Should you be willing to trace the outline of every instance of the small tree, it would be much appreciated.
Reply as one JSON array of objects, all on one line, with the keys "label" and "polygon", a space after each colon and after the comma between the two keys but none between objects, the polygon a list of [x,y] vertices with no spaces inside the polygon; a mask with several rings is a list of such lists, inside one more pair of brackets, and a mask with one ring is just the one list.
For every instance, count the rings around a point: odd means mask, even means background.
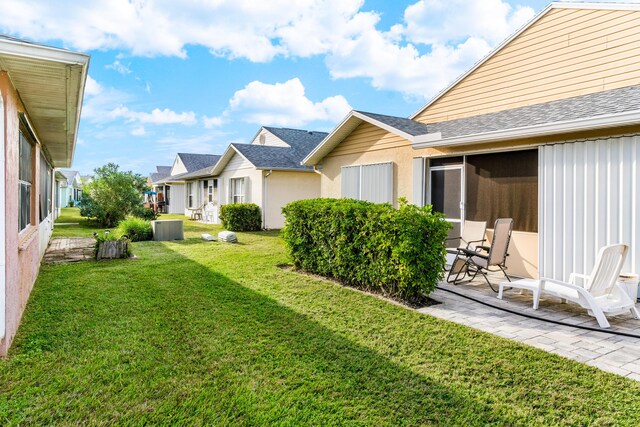
[{"label": "small tree", "polygon": [[103,226],[112,228],[128,215],[140,215],[143,210],[143,194],[148,188],[146,180],[143,176],[129,171],[125,172],[119,171],[119,166],[112,163],[108,164],[94,170],[95,175],[93,180],[86,185],[81,196],[81,215],[95,220]]}]

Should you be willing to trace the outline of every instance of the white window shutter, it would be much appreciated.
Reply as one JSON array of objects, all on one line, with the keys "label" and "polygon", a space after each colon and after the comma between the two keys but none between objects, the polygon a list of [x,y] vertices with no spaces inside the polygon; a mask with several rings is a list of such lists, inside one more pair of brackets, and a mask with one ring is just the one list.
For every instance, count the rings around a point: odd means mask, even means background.
[{"label": "white window shutter", "polygon": [[376,203],[388,203],[393,204],[394,200],[393,193],[393,163],[383,163],[379,164],[363,165],[361,171],[361,188],[360,199]]},{"label": "white window shutter", "polygon": [[341,197],[347,198],[360,199],[360,174],[361,166],[346,166],[341,168]]}]

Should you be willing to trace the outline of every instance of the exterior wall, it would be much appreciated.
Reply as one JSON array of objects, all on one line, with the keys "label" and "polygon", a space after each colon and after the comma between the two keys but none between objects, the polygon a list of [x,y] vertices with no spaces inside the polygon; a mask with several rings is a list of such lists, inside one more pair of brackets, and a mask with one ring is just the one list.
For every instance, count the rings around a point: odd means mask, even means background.
[{"label": "exterior wall", "polygon": [[293,201],[320,197],[320,175],[312,172],[293,172],[275,171],[266,178],[265,186],[266,200],[262,206],[264,219],[263,224],[263,228],[274,229],[278,229],[284,227],[284,217],[282,214],[282,208],[287,204]]},{"label": "exterior wall", "polygon": [[256,170],[251,163],[236,153],[228,163],[226,167],[218,177],[219,181],[220,203],[221,205],[230,203],[229,198],[229,181],[233,178],[245,178],[245,202],[252,203],[262,206],[262,171]]},{"label": "exterior wall", "polygon": [[404,197],[411,202],[413,201],[412,166],[412,159],[423,154],[425,150],[414,150],[409,141],[368,123],[362,123],[322,161],[321,197],[341,198],[341,185],[340,174],[342,166],[390,162],[394,162],[393,185],[393,198],[396,203],[398,198]]},{"label": "exterior wall", "polygon": [[179,156],[176,156],[176,158],[172,167],[171,173],[172,177],[174,175],[182,174],[188,172],[182,161]]},{"label": "exterior wall", "polygon": [[[286,147],[290,146],[270,132],[263,128],[262,128],[251,143],[254,144],[271,146]],[[264,144],[260,144],[261,136],[264,136]]]},{"label": "exterior wall", "polygon": [[4,216],[5,254],[5,311],[1,314],[5,320],[4,336],[0,341],[0,355],[5,355],[17,331],[21,317],[39,270],[41,255],[41,240],[48,239],[51,231],[50,222],[43,222],[42,229],[38,223],[39,219],[38,201],[40,196],[38,186],[40,146],[35,146],[33,164],[35,178],[32,188],[32,225],[18,234],[18,190],[10,191],[18,188],[19,142],[19,121],[18,114],[25,111],[6,73],[0,72],[0,92],[3,98],[5,123],[4,136],[5,173],[3,179],[5,188],[9,190],[5,193],[3,210],[0,214]]},{"label": "exterior wall", "polygon": [[415,116],[416,120],[426,123],[433,123],[598,92],[640,83],[640,11],[633,11],[581,9],[565,9],[557,8],[550,11],[467,76],[432,104]]}]

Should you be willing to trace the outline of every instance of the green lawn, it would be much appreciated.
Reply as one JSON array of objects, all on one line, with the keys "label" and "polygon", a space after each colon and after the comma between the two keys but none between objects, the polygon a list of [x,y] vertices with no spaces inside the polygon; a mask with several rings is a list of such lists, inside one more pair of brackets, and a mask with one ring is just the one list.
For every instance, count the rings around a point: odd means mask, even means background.
[{"label": "green lawn", "polygon": [[[640,383],[459,325],[426,316],[385,301],[330,283],[277,268],[288,260],[277,232],[239,233],[239,245],[201,242],[198,234],[220,230],[216,227],[185,221],[187,241],[167,243],[146,242],[134,244],[135,260],[89,262],[43,267],[8,360],[0,362],[0,425],[48,424],[305,425],[640,425]],[[75,232],[89,234],[91,230],[75,227]]]}]

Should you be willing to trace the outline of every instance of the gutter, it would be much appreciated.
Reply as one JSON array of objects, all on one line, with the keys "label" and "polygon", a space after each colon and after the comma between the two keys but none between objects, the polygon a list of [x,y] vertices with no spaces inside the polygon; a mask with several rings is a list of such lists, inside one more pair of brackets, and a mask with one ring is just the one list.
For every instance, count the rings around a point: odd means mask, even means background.
[{"label": "gutter", "polygon": [[572,120],[549,123],[525,127],[502,130],[435,140],[426,139],[427,135],[418,136],[412,146],[415,149],[469,144],[474,143],[495,142],[526,138],[552,135],[577,131],[584,131],[629,125],[640,124],[640,109],[629,112],[605,115]]},{"label": "gutter", "polygon": [[267,200],[267,194],[268,196],[267,187],[267,179],[273,172],[273,170],[269,170],[266,174],[263,175],[263,199],[262,206],[263,204],[262,214],[263,218],[262,219],[263,229],[268,229],[266,226],[266,222]]},{"label": "gutter", "polygon": [[313,165],[313,172],[319,175],[322,175],[322,173],[319,169],[318,171],[317,165]]}]

